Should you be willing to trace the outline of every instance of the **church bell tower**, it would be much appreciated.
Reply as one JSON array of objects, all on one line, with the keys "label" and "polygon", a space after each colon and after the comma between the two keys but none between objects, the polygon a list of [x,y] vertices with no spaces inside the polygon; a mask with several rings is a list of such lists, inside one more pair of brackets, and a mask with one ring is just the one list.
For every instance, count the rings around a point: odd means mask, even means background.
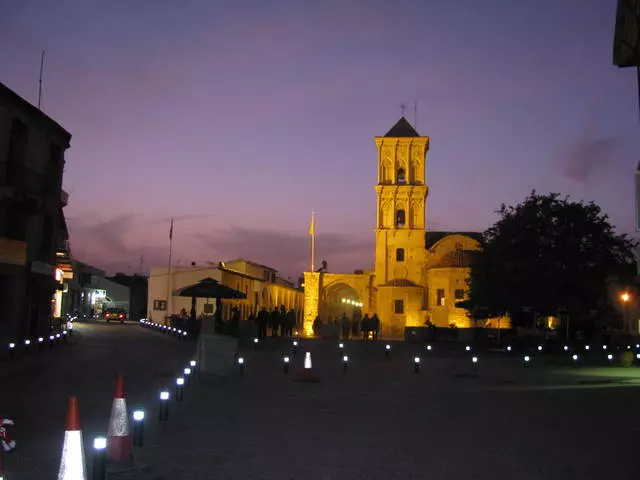
[{"label": "church bell tower", "polygon": [[426,153],[429,147],[429,138],[420,136],[404,116],[383,136],[375,138],[378,158],[378,182],[375,187],[377,198],[377,217],[376,230],[375,283],[380,286],[392,281],[409,281],[421,285],[425,254],[425,210],[428,188],[425,182],[425,167]]}]

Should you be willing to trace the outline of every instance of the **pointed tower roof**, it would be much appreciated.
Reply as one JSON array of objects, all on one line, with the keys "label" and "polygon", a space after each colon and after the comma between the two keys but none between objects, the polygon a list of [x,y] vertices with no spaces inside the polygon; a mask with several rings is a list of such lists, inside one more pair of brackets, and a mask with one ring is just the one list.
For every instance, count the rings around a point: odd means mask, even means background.
[{"label": "pointed tower roof", "polygon": [[398,122],[383,136],[386,137],[420,137],[419,133],[413,127],[407,120],[403,115]]}]

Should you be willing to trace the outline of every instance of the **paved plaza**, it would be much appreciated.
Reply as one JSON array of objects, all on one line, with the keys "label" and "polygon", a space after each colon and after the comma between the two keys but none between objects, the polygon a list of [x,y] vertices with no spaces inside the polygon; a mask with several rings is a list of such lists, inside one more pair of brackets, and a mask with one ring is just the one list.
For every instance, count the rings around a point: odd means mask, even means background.
[{"label": "paved plaza", "polygon": [[[391,357],[385,357],[383,343],[364,345],[354,340],[344,345],[352,360],[345,374],[336,341],[304,340],[289,376],[283,373],[281,357],[290,352],[288,340],[270,339],[256,351],[244,349],[245,373],[225,380],[201,379],[187,390],[184,403],[172,406],[170,421],[159,436],[150,437],[141,457],[153,466],[144,478],[157,480],[178,478],[255,479],[348,479],[352,478],[525,479],[629,478],[639,470],[635,458],[636,438],[640,432],[640,418],[635,414],[640,396],[635,369],[599,368],[600,357],[592,356],[590,368],[576,368],[562,356],[554,359],[534,358],[538,364],[527,369],[521,366],[521,357],[481,356],[477,377],[471,366],[470,355],[461,352],[427,356],[420,346],[393,344]],[[297,382],[305,350],[312,353],[314,371],[322,380],[316,383]],[[420,351],[423,363],[419,374],[414,373],[413,358]]]},{"label": "paved plaza", "polygon": [[[638,473],[636,446],[640,428],[640,418],[636,413],[640,398],[640,368],[609,367],[601,351],[581,359],[582,367],[573,365],[569,355],[535,355],[528,369],[523,366],[522,355],[464,351],[463,346],[436,346],[428,353],[424,346],[394,342],[389,357],[384,356],[384,343],[344,342],[350,359],[347,373],[343,373],[342,353],[334,340],[302,340],[294,359],[290,339],[268,339],[255,351],[249,343],[241,348],[246,370],[224,379],[201,376],[186,388],[183,403],[171,402],[168,424],[158,424],[157,395],[162,386],[169,386],[194,353],[195,345],[134,325],[79,325],[70,346],[0,365],[3,385],[11,385],[15,395],[2,395],[1,412],[14,417],[20,449],[5,459],[10,478],[37,479],[54,477],[58,466],[68,396],[76,394],[79,398],[87,464],[91,472],[91,438],[106,432],[116,372],[124,372],[129,406],[143,406],[148,412],[144,447],[135,451],[136,464],[148,466],[147,472],[129,477],[145,480],[184,479],[384,479],[395,478],[480,479],[550,479],[629,478]],[[299,381],[305,351],[312,353],[313,369],[320,381],[313,383]],[[283,374],[282,356],[292,355],[293,364],[289,374]],[[421,356],[421,373],[414,373],[414,356]],[[472,368],[471,356],[478,354],[478,372]]]}]

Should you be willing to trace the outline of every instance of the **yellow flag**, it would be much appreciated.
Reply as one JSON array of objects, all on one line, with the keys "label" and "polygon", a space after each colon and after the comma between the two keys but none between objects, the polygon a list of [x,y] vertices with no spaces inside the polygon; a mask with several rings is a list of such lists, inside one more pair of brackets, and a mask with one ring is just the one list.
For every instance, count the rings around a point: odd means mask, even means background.
[{"label": "yellow flag", "polygon": [[309,235],[314,236],[315,234],[315,212],[312,212],[312,217],[309,230]]}]

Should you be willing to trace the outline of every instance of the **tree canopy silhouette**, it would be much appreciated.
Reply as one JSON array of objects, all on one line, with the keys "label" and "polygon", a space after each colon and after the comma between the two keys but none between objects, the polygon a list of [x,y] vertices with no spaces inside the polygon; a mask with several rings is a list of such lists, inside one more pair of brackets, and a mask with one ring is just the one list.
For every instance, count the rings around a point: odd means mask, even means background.
[{"label": "tree canopy silhouette", "polygon": [[578,318],[594,311],[605,312],[610,306],[607,289],[610,280],[629,281],[635,273],[634,248],[638,245],[623,234],[617,235],[600,208],[593,203],[573,202],[557,193],[539,195],[534,190],[523,202],[513,207],[502,205],[498,212],[502,218],[483,233],[482,249],[474,256],[469,283],[469,300],[467,304],[476,319],[509,314],[514,318],[521,309],[531,310],[541,315],[556,316],[561,309]]}]

